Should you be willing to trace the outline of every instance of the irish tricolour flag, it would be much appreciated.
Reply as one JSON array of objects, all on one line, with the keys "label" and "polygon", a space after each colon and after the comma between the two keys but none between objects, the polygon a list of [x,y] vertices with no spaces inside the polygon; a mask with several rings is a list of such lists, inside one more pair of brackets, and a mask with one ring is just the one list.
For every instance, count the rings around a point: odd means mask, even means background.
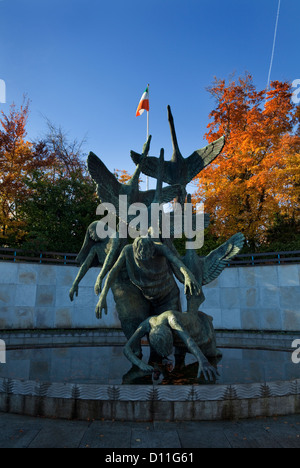
[{"label": "irish tricolour flag", "polygon": [[140,116],[145,111],[143,110],[149,111],[149,85],[148,85],[140,100],[138,107],[137,106],[136,116]]}]

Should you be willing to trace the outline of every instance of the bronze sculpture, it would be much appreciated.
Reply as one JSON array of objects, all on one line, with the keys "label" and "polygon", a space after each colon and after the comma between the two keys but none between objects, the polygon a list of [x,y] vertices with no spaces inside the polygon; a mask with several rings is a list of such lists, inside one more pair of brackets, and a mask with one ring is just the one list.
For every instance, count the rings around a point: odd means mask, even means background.
[{"label": "bronze sculpture", "polygon": [[[181,194],[178,198],[178,203],[184,203],[186,193],[185,186],[195,177],[220,154],[225,144],[225,138],[222,137],[204,148],[193,152],[189,157],[185,158],[181,155],[178,144],[175,129],[173,116],[172,115],[170,106],[167,106],[168,117],[171,133],[173,153],[171,160],[164,163],[164,171],[163,182],[167,183],[171,185],[176,184],[180,184],[182,188]],[[143,161],[143,165],[142,172],[146,175],[156,178],[158,170],[158,158],[149,156],[148,158]],[[141,156],[133,151],[131,151],[131,157],[135,164],[140,164],[141,160]]]},{"label": "bronze sculpture", "polygon": [[168,310],[157,316],[150,317],[143,322],[128,341],[124,349],[125,356],[135,365],[145,372],[154,372],[154,366],[144,363],[133,351],[144,335],[148,335],[150,344],[156,352],[164,358],[172,354],[174,345],[185,347],[186,350],[195,356],[199,364],[197,377],[199,378],[202,371],[206,380],[211,380],[218,375],[216,370],[209,362],[207,357],[217,357],[221,354],[216,347],[214,330],[212,324],[212,319],[204,313],[199,311],[195,314],[185,313],[180,313],[174,310]]},{"label": "bronze sculpture", "polygon": [[[97,192],[100,200],[109,211],[114,207],[119,216],[119,224],[114,236],[104,239],[97,233],[97,220],[89,226],[82,248],[77,258],[81,267],[70,291],[71,301],[78,292],[78,285],[90,267],[96,265],[101,267],[95,286],[95,294],[100,295],[96,310],[96,317],[101,319],[103,310],[107,313],[106,296],[111,287],[121,325],[128,342],[124,349],[124,353],[131,363],[146,372],[153,372],[155,364],[172,352],[175,346],[175,356],[179,357],[189,351],[195,356],[199,364],[198,378],[202,372],[205,379],[215,379],[217,375],[215,368],[209,364],[206,358],[220,356],[221,352],[217,349],[215,333],[211,318],[198,309],[205,299],[202,286],[214,280],[243,247],[244,237],[240,232],[204,258],[199,257],[193,248],[187,248],[185,255],[181,258],[173,244],[176,228],[176,208],[171,216],[169,235],[165,235],[163,228],[164,213],[160,213],[156,220],[147,218],[146,232],[138,232],[133,243],[121,236],[121,229],[129,224],[131,218],[120,214],[119,205],[120,195],[126,195],[128,207],[133,204],[143,204],[148,212],[156,204],[162,204],[175,199],[180,208],[185,208],[185,199],[190,204],[191,198],[186,192],[186,185],[222,151],[225,142],[224,137],[202,149],[194,152],[189,158],[183,158],[179,150],[171,109],[168,105],[168,114],[173,146],[173,155],[171,161],[164,161],[164,150],[161,148],[160,158],[148,156],[151,138],[149,136],[141,154],[131,151],[131,156],[137,167],[133,176],[127,184],[121,184],[94,153],[88,155],[88,168],[91,176],[97,185]],[[141,173],[157,178],[156,190],[139,191],[139,177]],[[145,334],[148,338],[151,351],[148,365],[142,361],[141,340]],[[179,289],[174,276],[183,284],[187,303],[186,312],[182,312]],[[207,227],[210,218],[205,214],[203,227]],[[163,188],[163,182],[172,184]],[[195,214],[191,222],[195,226]]]},{"label": "bronze sculpture", "polygon": [[136,238],[132,245],[125,246],[113,268],[108,275],[103,289],[100,296],[96,310],[97,317],[101,318],[103,308],[107,314],[106,296],[111,286],[121,269],[125,264],[131,282],[140,289],[142,293],[149,303],[155,314],[159,314],[167,309],[180,310],[179,291],[178,287],[174,279],[169,263],[175,265],[184,277],[185,294],[200,294],[200,287],[193,275],[179,258],[165,245],[159,242],[154,242],[149,236]]},{"label": "bronze sculpture", "polygon": [[182,261],[194,274],[201,288],[195,295],[186,290],[187,302],[187,313],[180,313],[175,309],[164,312],[159,315],[148,318],[141,324],[129,340],[124,350],[126,357],[143,371],[154,371],[153,366],[145,363],[133,353],[133,349],[144,335],[149,335],[149,342],[158,355],[165,357],[172,353],[173,345],[184,348],[195,356],[199,365],[198,378],[202,372],[206,380],[216,378],[216,371],[208,362],[207,357],[217,357],[222,355],[216,346],[216,339],[212,322],[212,318],[198,310],[205,299],[201,286],[207,284],[217,278],[230,261],[242,248],[244,241],[244,236],[238,233],[204,258],[200,258],[193,249],[188,250]]}]

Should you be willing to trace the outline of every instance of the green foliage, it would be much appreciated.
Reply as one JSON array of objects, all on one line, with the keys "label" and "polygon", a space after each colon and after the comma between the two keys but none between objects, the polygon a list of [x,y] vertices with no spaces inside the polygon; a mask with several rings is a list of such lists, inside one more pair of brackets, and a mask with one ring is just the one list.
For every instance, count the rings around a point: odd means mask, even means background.
[{"label": "green foliage", "polygon": [[[204,244],[201,248],[197,250],[197,253],[201,256],[203,256],[208,255],[211,251],[215,249],[222,244],[225,240],[220,240],[222,239],[218,238],[211,233],[209,228],[206,228],[204,234]],[[186,252],[186,242],[189,241],[193,241],[196,239],[187,239],[183,234],[183,237],[179,239],[174,239],[173,243],[179,254],[183,256]]]},{"label": "green foliage", "polygon": [[291,251],[300,250],[300,219],[290,218],[285,216],[277,215],[275,217],[273,226],[268,230],[267,237],[267,244],[261,247],[260,251],[272,251],[276,252],[283,251]]},{"label": "green foliage", "polygon": [[96,219],[96,212],[97,202],[94,184],[82,177],[78,177],[74,173],[68,178],[61,177],[53,181],[42,174],[37,172],[32,179],[27,184],[31,195],[24,201],[20,209],[20,215],[27,228],[27,235],[21,247],[27,250],[76,253],[80,250],[85,234],[87,226]]},{"label": "green foliage", "polygon": [[[61,129],[49,123],[49,133],[46,139],[33,143],[26,141],[26,126],[28,111],[28,103],[18,111],[13,106],[9,115],[2,118],[0,136],[0,246],[21,248],[27,251],[39,252],[44,251],[71,253],[79,253],[87,228],[96,219],[96,208],[98,204],[95,187],[83,164],[81,145],[75,141],[70,143]],[[247,241],[241,253],[270,252],[300,250],[300,219],[295,217],[298,200],[297,191],[294,198],[286,197],[290,205],[289,216],[274,212],[266,218],[268,222],[264,227],[260,243]],[[228,239],[232,233],[225,230],[221,233],[213,217],[210,226],[205,230],[204,245],[197,253],[202,256],[207,255]],[[298,153],[293,152],[289,140],[285,148],[289,148],[288,154],[291,160],[290,169],[294,173],[295,187],[299,188]],[[181,256],[187,252],[185,246],[187,240],[185,236],[180,239],[174,239],[174,245]],[[232,224],[234,233],[243,228],[243,223],[237,228],[237,219],[232,212],[223,225]],[[130,176],[124,171],[118,171],[120,180],[125,184]],[[220,188],[223,198],[227,193],[221,183]],[[285,171],[283,174],[284,186],[288,186]],[[237,148],[241,142],[237,138]],[[280,160],[284,159],[280,153]],[[216,201],[220,203],[218,196]]]}]

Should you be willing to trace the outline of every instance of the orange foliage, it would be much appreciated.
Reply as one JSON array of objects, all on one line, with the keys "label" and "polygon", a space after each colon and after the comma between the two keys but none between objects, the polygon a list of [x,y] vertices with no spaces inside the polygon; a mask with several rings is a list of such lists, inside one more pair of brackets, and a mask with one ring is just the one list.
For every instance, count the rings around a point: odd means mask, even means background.
[{"label": "orange foliage", "polygon": [[117,178],[120,183],[125,184],[130,180],[132,176],[125,170],[123,169],[115,169],[114,172],[115,177]]},{"label": "orange foliage", "polygon": [[[26,124],[28,116],[29,103],[28,101],[21,106],[19,112],[13,104],[10,108],[10,113],[7,115],[2,112],[2,118],[0,121],[0,235],[5,237],[7,230],[12,230],[16,232],[24,225],[17,219],[18,207],[27,192],[25,181],[26,177],[39,167],[43,167],[52,163],[49,159],[44,157],[43,152],[44,149],[42,144],[33,144],[26,140]],[[22,237],[20,232],[20,238]]]},{"label": "orange foliage", "polygon": [[[114,174],[118,181],[123,184],[127,184],[132,177],[127,171],[128,170],[120,169],[115,169],[114,172]],[[139,178],[139,184],[141,184],[142,180],[143,179]]]},{"label": "orange foliage", "polygon": [[66,146],[63,133],[53,128],[48,141],[28,142],[26,128],[29,111],[29,101],[27,100],[18,110],[14,104],[10,106],[10,112],[6,115],[3,111],[0,120],[0,241],[5,243],[8,238],[13,237],[17,242],[21,241],[25,234],[24,222],[20,221],[19,214],[19,209],[23,201],[31,195],[28,183],[38,172],[51,179],[54,183],[57,177],[69,177],[71,172],[76,170],[79,178],[83,165],[74,150],[76,144]]},{"label": "orange foliage", "polygon": [[254,247],[264,242],[267,229],[272,226],[275,214],[281,214],[290,218],[299,219],[300,199],[300,111],[291,101],[291,87],[289,83],[273,81],[268,92],[256,90],[250,74],[226,85],[225,80],[216,80],[209,91],[216,101],[216,107],[210,114],[211,121],[208,125],[207,139],[210,143],[225,134],[226,144],[222,153],[203,171],[196,178],[198,189],[194,197],[195,202],[205,201],[205,211],[211,214],[212,220],[211,231],[219,237],[226,238],[239,231],[244,233],[250,246]]}]

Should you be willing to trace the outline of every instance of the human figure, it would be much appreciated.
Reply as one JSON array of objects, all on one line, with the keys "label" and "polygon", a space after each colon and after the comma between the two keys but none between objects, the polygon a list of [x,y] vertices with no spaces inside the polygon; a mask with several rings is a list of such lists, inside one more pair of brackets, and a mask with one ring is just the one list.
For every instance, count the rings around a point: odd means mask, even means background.
[{"label": "human figure", "polygon": [[102,268],[108,253],[111,249],[111,245],[113,240],[108,237],[104,239],[100,238],[97,233],[97,229],[98,223],[101,223],[101,220],[93,222],[88,226],[83,244],[81,249],[76,259],[80,266],[79,271],[73,283],[69,293],[70,300],[73,301],[75,295],[78,296],[78,291],[80,282],[84,277],[90,268],[99,266]]},{"label": "human figure", "polygon": [[209,362],[206,356],[211,357],[221,356],[221,352],[216,347],[215,337],[211,318],[207,315],[199,311],[197,314],[189,313],[183,313],[176,311],[169,310],[157,316],[154,316],[147,319],[140,325],[124,347],[124,353],[130,362],[146,372],[154,372],[154,367],[144,362],[132,351],[145,335],[149,336],[149,344],[155,350],[157,354],[165,358],[172,354],[174,345],[180,345],[195,356],[199,364],[198,373],[197,377],[199,378],[202,371],[206,380],[211,380],[217,376],[216,370]]},{"label": "human figure", "polygon": [[[70,300],[73,301],[75,296],[78,296],[80,282],[91,267],[100,267],[101,271],[105,268],[109,271],[118,257],[121,251],[120,246],[124,246],[127,241],[122,239],[116,243],[116,238],[110,238],[102,239],[97,234],[97,225],[102,220],[91,223],[87,229],[84,241],[81,249],[76,259],[80,267],[69,293]],[[122,329],[127,339],[129,339],[141,322],[150,316],[150,306],[140,291],[129,279],[125,265],[119,273],[111,287],[115,302],[118,315]],[[131,310],[130,319],[128,313],[128,304],[133,303],[138,307]],[[136,355],[141,355],[141,345],[137,345],[136,350]]]},{"label": "human figure", "polygon": [[[178,313],[171,310],[158,316],[147,319],[140,325],[125,347],[125,353],[129,360],[140,367],[141,369],[151,371],[152,367],[142,362],[137,356],[133,356],[132,351],[132,346],[135,346],[145,334],[149,334],[149,338],[150,346],[159,354],[164,357],[170,354],[173,344],[179,349],[178,336],[189,351],[196,356],[199,363],[199,373],[203,370],[205,378],[211,375],[212,371],[207,373],[205,356],[221,356],[220,352],[216,347],[216,342],[215,333],[211,318],[198,310],[200,305],[204,302],[205,298],[201,286],[200,293],[196,295],[187,293],[187,313]],[[186,254],[182,259],[187,268],[192,271],[200,286],[207,284],[217,278],[235,255],[237,255],[243,246],[244,242],[244,238],[243,234],[239,233],[231,237],[231,238],[204,258],[199,257],[194,249],[189,249]],[[176,332],[173,336],[173,341],[170,333],[170,329]]]},{"label": "human figure", "polygon": [[[178,267],[184,278],[185,288],[185,294],[198,294],[201,290],[194,276],[177,256],[165,245],[159,242],[154,242],[149,236],[136,238],[132,245],[128,245],[124,247],[117,261],[107,277],[96,308],[96,315],[99,320],[102,316],[102,309],[107,314],[106,296],[113,282],[124,265],[126,265],[127,272],[130,280],[142,293],[151,306],[153,313],[150,315],[157,315],[167,310],[177,310],[181,311],[180,296],[179,289],[175,281],[169,262]],[[129,304],[128,311],[129,317],[136,304]]]},{"label": "human figure", "polygon": [[[161,149],[159,161],[160,162],[156,176],[157,180],[157,186],[155,190],[139,191],[139,178],[143,164],[147,158],[150,146],[151,136],[149,136],[143,148],[143,152],[140,156],[140,161],[133,175],[127,183],[123,184],[118,181],[114,175],[110,173],[100,159],[91,152],[88,158],[88,166],[90,174],[97,185],[97,191],[98,195],[101,200],[109,200],[109,205],[113,205],[119,217],[119,224],[118,231],[115,233],[113,241],[102,268],[97,278],[95,285],[95,292],[98,296],[101,291],[103,280],[117,259],[122,249],[128,242],[120,236],[120,230],[127,232],[128,226],[133,215],[127,215],[131,204],[140,203],[146,207],[150,212],[150,208],[153,203],[167,203],[176,197],[180,190],[180,185],[173,185],[162,188],[162,171],[164,159],[164,150]],[[120,211],[119,200],[120,195],[127,195],[127,208],[124,212]],[[109,212],[111,208],[107,205],[107,209]],[[126,214],[125,219],[121,217]]]}]

